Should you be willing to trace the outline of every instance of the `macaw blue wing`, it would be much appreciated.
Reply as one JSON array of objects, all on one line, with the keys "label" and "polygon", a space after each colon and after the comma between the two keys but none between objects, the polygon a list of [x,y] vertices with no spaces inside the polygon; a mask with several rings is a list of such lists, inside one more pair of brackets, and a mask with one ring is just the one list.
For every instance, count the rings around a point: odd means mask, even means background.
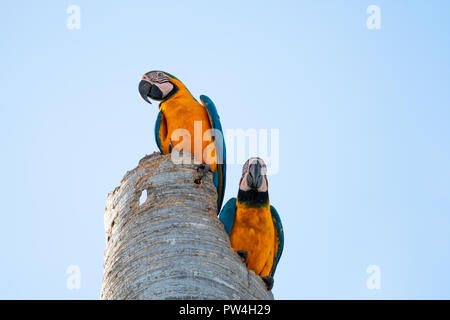
[{"label": "macaw blue wing", "polygon": [[226,149],[224,137],[219,115],[215,106],[211,99],[204,95],[201,95],[200,98],[208,113],[210,120],[212,128],[216,131],[220,132],[221,136],[218,136],[217,132],[212,134],[215,138],[214,140],[217,159],[217,170],[213,173],[213,177],[214,183],[217,189],[218,196],[217,205],[217,212],[220,212],[224,196],[226,183]]},{"label": "macaw blue wing", "polygon": [[278,245],[276,249],[274,261],[271,272],[271,276],[273,277],[278,263],[280,259],[283,250],[284,244],[284,234],[282,225],[281,220],[275,208],[271,205],[270,207],[271,211],[271,213],[275,228],[277,234],[276,235]]},{"label": "macaw blue wing", "polygon": [[232,228],[234,223],[236,212],[237,207],[236,206],[236,198],[230,198],[226,203],[223,208],[220,212],[219,216],[219,220],[223,223],[225,230],[229,236],[230,236]]},{"label": "macaw blue wing", "polygon": [[160,110],[157,117],[155,124],[154,132],[155,136],[155,140],[158,147],[162,155],[163,153],[164,155],[161,141],[161,127],[164,115],[163,117],[163,114],[161,110]]}]

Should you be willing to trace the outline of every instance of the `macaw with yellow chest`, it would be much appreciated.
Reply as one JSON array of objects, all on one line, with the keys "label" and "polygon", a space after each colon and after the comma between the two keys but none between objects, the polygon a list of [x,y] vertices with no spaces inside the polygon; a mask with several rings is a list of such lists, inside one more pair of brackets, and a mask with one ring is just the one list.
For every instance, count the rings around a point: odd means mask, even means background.
[{"label": "macaw with yellow chest", "polygon": [[270,291],[273,286],[273,277],[282,253],[284,244],[284,237],[282,224],[279,216],[275,208],[270,205],[268,191],[268,181],[266,175],[266,167],[262,159],[258,158],[250,158],[244,165],[237,198],[232,198],[227,201],[219,215],[220,221],[224,224],[225,230],[229,235],[232,248],[239,254],[249,269],[253,270],[257,275],[261,276]]},{"label": "macaw with yellow chest", "polygon": [[[213,181],[217,189],[218,196],[217,205],[217,212],[220,212],[225,190],[226,174],[226,151],[220,119],[214,104],[207,96],[201,95],[202,105],[198,102],[180,80],[166,72],[160,71],[150,71],[143,75],[139,84],[139,93],[144,100],[151,104],[149,98],[160,102],[158,114],[155,125],[155,135],[156,143],[161,153],[165,155],[170,153],[177,148],[190,153],[203,169],[208,165],[213,173]],[[190,143],[180,139],[180,129],[184,132],[188,132],[190,139]]]}]

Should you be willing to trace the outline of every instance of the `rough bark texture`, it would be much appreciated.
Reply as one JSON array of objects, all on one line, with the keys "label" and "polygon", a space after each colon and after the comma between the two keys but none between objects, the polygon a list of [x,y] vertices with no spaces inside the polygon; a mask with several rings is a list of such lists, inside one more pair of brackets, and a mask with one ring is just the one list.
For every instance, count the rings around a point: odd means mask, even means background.
[{"label": "rough bark texture", "polygon": [[[212,182],[212,174],[208,173],[199,184],[193,182],[200,177],[195,164],[174,164],[169,156],[162,156],[155,153],[143,158],[137,167],[125,175],[120,185],[108,196],[104,219],[107,239],[105,249],[103,282],[101,292],[101,299],[273,299],[272,295],[266,288],[262,280],[246,267],[230,246],[229,239],[216,214],[216,190]],[[140,205],[140,199],[142,191],[147,191],[147,200]]]}]

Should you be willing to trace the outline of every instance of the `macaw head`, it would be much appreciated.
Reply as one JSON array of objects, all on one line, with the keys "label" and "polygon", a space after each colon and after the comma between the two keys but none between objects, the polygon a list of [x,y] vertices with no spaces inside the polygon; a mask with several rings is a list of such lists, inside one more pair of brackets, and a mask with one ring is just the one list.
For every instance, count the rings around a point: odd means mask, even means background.
[{"label": "macaw head", "polygon": [[183,84],[173,76],[165,72],[161,71],[151,71],[144,74],[141,78],[139,85],[139,92],[142,98],[146,101],[151,104],[150,98],[154,100],[161,101],[165,100],[174,94],[179,88]]},{"label": "macaw head", "polygon": [[246,161],[243,167],[242,176],[239,184],[238,201],[250,203],[259,204],[267,203],[268,199],[268,182],[266,174],[267,170],[264,162],[261,158],[253,157]]}]

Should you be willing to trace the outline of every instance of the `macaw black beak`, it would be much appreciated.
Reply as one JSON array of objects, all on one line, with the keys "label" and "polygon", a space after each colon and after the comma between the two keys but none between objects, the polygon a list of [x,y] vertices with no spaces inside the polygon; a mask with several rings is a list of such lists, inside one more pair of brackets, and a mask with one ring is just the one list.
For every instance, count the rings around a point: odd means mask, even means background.
[{"label": "macaw black beak", "polygon": [[261,166],[259,162],[254,163],[250,164],[248,173],[247,178],[247,182],[248,186],[254,189],[258,189],[262,184]]},{"label": "macaw black beak", "polygon": [[163,98],[163,93],[158,86],[144,80],[141,80],[139,84],[139,92],[142,98],[146,101],[151,104],[149,98],[156,100],[162,100]]},{"label": "macaw black beak", "polygon": [[151,104],[151,102],[148,97],[151,91],[152,84],[149,83],[149,82],[142,80],[141,80],[139,84],[139,92],[141,96],[144,100],[150,104]]}]

